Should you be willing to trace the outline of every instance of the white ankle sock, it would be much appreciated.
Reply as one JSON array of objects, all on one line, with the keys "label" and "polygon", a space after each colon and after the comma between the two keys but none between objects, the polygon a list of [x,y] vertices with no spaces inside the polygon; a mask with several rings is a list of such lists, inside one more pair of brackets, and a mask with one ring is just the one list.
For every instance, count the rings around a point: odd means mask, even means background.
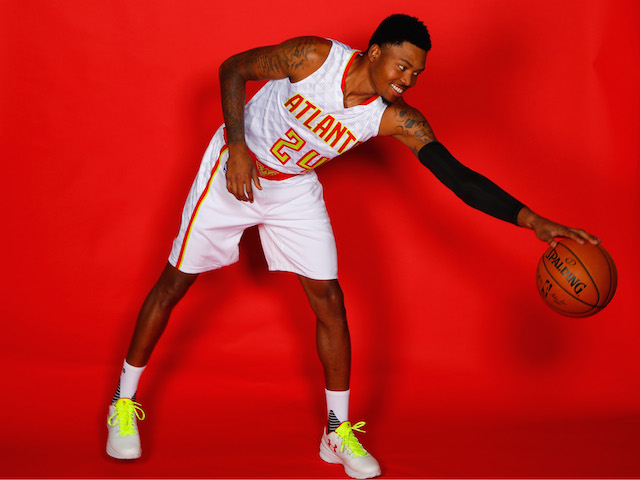
[{"label": "white ankle sock", "polygon": [[325,389],[327,408],[328,417],[332,411],[340,422],[348,421],[349,403],[350,390],[342,391],[332,391]]},{"label": "white ankle sock", "polygon": [[120,398],[128,398],[133,399],[136,393],[140,377],[146,366],[136,367],[129,364],[124,360],[123,369],[120,378],[118,388],[114,397],[114,401]]}]

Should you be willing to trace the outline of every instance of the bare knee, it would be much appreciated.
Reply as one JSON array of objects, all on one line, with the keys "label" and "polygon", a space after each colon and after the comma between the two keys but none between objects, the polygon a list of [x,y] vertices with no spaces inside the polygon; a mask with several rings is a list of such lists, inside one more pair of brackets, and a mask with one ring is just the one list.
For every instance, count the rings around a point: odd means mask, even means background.
[{"label": "bare knee", "polygon": [[329,280],[323,281],[304,279],[302,282],[310,302],[311,307],[319,321],[324,322],[346,322],[346,311],[344,303],[344,296],[340,286],[337,280]]},{"label": "bare knee", "polygon": [[168,264],[149,294],[149,299],[154,302],[156,306],[164,310],[171,310],[184,296],[189,288],[197,278],[197,275],[191,274],[186,274],[178,270],[174,267]]},{"label": "bare knee", "polygon": [[160,285],[156,284],[151,291],[149,295],[150,300],[159,308],[163,310],[172,310],[184,295],[177,287],[168,285]]}]

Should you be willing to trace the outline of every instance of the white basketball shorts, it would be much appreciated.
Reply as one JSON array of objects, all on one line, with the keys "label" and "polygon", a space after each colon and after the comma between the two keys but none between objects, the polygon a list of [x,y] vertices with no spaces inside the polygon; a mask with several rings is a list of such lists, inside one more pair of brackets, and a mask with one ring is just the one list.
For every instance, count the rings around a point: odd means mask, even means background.
[{"label": "white basketball shorts", "polygon": [[191,188],[183,210],[180,230],[174,241],[169,258],[170,263],[184,273],[199,273],[220,268],[238,261],[239,255],[238,243],[245,229],[257,224],[260,238],[269,269],[293,272],[317,280],[337,279],[337,256],[334,236],[324,201],[322,187],[314,171],[280,181],[260,179],[262,190],[253,187],[254,203],[238,201],[227,189],[225,173],[228,154],[222,128],[216,132],[205,153],[198,173]]}]

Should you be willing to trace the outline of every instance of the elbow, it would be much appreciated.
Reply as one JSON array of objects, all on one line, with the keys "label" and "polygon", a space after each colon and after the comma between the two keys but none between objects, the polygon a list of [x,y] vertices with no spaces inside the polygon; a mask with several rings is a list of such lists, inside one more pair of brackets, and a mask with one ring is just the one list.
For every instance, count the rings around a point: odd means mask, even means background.
[{"label": "elbow", "polygon": [[239,55],[233,55],[222,62],[218,70],[220,80],[231,78],[235,76],[239,77],[244,79],[244,78],[241,66],[243,64]]},{"label": "elbow", "polygon": [[220,80],[224,80],[223,79],[228,77],[231,71],[232,73],[233,69],[233,57],[230,57],[220,64],[218,71],[219,76]]}]

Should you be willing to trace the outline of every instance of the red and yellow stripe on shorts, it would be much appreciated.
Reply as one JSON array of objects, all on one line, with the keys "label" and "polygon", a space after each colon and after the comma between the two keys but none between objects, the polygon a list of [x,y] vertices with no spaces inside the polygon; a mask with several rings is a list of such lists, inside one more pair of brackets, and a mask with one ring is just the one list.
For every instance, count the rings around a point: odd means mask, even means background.
[{"label": "red and yellow stripe on shorts", "polygon": [[199,198],[192,214],[186,231],[184,237],[178,259],[176,263],[176,268],[180,270],[184,256],[185,251],[190,238],[193,224],[204,201],[209,192],[212,181],[220,167],[221,159],[224,154],[228,152],[228,146],[225,144],[222,148],[218,157],[213,167],[206,186]]}]

